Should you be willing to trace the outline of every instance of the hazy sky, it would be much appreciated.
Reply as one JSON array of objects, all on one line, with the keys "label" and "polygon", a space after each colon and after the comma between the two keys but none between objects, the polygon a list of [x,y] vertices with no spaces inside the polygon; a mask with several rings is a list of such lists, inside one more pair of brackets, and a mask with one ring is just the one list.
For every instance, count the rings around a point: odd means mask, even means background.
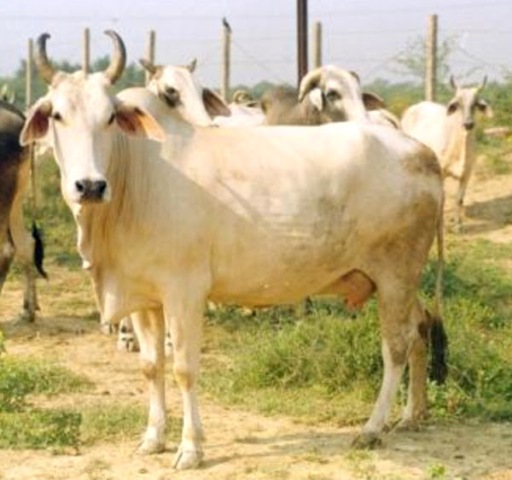
[{"label": "hazy sky", "polygon": [[[42,32],[51,33],[47,51],[51,59],[81,62],[82,29],[89,27],[91,32],[91,55],[93,59],[111,52],[111,41],[102,33],[106,29],[115,29],[126,42],[129,63],[145,55],[149,30],[156,30],[156,63],[186,64],[193,58],[198,58],[198,73],[202,83],[215,88],[219,86],[221,74],[221,20],[224,15],[232,26],[232,85],[243,83],[251,85],[265,79],[274,82],[296,83],[296,0],[13,0],[2,4],[0,23],[2,42],[0,49],[0,76],[13,74],[26,54],[28,38],[36,38]],[[425,34],[429,14],[437,14],[439,18],[439,41],[454,37],[457,46],[450,60],[451,71],[462,81],[478,81],[486,73],[490,79],[498,79],[506,72],[512,71],[512,0],[309,0],[309,24],[320,21],[323,28],[323,63],[333,63],[357,71],[365,83],[378,77],[397,79],[395,59],[416,39]]]}]

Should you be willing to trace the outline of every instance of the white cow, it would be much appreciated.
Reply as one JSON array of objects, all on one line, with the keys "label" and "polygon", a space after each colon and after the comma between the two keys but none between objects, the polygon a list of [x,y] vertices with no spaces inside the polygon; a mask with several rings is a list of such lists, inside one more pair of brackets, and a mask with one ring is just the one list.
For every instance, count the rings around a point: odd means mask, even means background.
[{"label": "white cow", "polygon": [[458,182],[458,190],[456,194],[457,209],[456,222],[460,229],[462,223],[464,198],[467,187],[475,162],[475,135],[474,131],[475,121],[474,115],[476,110],[482,112],[491,117],[493,112],[487,102],[479,96],[486,83],[486,79],[476,87],[460,87],[451,76],[451,85],[455,92],[455,96],[446,105],[428,101],[424,101],[407,108],[402,117],[402,127],[405,132],[429,146],[436,154],[439,160],[444,178],[453,176]]},{"label": "white cow", "polygon": [[[23,145],[49,133],[60,170],[62,193],[75,218],[78,230],[78,249],[93,282],[102,317],[114,322],[131,313],[140,343],[143,371],[149,383],[150,400],[148,426],[139,450],[145,454],[164,451],[165,436],[164,331],[168,325],[174,342],[174,373],[183,398],[183,435],[174,465],[179,469],[196,467],[202,459],[202,430],[196,393],[205,301],[255,306],[294,303],[308,295],[323,293],[338,294],[352,305],[359,306],[376,291],[383,341],[384,378],[374,410],[355,443],[366,447],[376,442],[384,427],[407,361],[412,372],[403,422],[416,423],[426,412],[426,335],[433,320],[419,302],[416,290],[442,214],[442,180],[436,158],[429,149],[398,131],[386,127],[348,122],[316,127],[271,127],[228,129],[196,127],[184,121],[176,111],[172,128],[167,124],[167,135],[143,108],[109,94],[109,87],[120,75],[125,63],[124,45],[118,35],[109,30],[117,51],[106,71],[90,74],[54,71],[46,55],[46,33],[37,40],[36,61],[40,74],[50,86],[48,93],[34,104],[20,138]],[[148,91],[146,104],[158,99]]]},{"label": "white cow", "polygon": [[254,126],[262,124],[265,116],[259,107],[244,105],[235,102],[228,104],[216,93],[212,90],[201,86],[194,74],[197,62],[193,60],[188,66],[162,65],[156,65],[142,58],[140,63],[150,75],[147,88],[156,95],[169,107],[179,112],[184,119],[197,126],[213,125],[225,127]]}]

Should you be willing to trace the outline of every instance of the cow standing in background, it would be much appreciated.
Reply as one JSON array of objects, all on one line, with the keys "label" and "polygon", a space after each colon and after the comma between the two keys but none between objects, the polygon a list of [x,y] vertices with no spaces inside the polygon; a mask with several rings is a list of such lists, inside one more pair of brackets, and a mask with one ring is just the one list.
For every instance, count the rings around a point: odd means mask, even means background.
[{"label": "cow standing in background", "polygon": [[492,109],[485,100],[479,96],[486,83],[486,77],[477,87],[462,87],[458,85],[452,75],[450,82],[456,94],[446,105],[429,101],[423,101],[408,108],[403,114],[401,123],[403,131],[429,146],[436,154],[441,166],[443,177],[452,177],[458,181],[458,189],[456,195],[457,211],[456,215],[457,229],[462,226],[464,207],[464,197],[474,166],[476,158],[475,151],[475,112],[481,112],[490,117],[492,116]]},{"label": "cow standing in background", "polygon": [[42,268],[42,248],[37,231],[34,226],[32,237],[25,227],[23,217],[23,199],[30,175],[30,161],[28,148],[20,146],[19,139],[25,120],[23,113],[7,102],[0,101],[0,292],[15,254],[21,263],[25,281],[23,307],[21,318],[30,322],[34,321],[38,306],[36,292],[34,261],[40,274],[47,277]]}]

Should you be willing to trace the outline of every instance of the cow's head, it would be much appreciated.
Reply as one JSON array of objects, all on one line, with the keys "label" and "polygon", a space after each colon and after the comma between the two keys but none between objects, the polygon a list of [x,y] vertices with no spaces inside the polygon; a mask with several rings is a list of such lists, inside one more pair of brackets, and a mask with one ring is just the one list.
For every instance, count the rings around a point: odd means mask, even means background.
[{"label": "cow's head", "polygon": [[163,140],[164,134],[157,122],[148,114],[136,107],[119,103],[109,92],[109,88],[122,74],[126,59],[125,47],[119,35],[112,31],[107,31],[114,44],[114,54],[106,71],[89,74],[82,72],[67,73],[54,70],[46,55],[46,42],[50,35],[45,33],[38,38],[34,59],[40,75],[49,86],[47,94],[36,102],[30,110],[20,138],[21,145],[25,145],[42,138],[52,147],[61,173],[61,187],[64,198],[71,204],[84,204],[108,201],[110,197],[110,187],[106,177],[114,135],[117,129],[132,135],[138,135],[157,140]]},{"label": "cow's head", "polygon": [[373,110],[385,107],[383,100],[374,94],[361,91],[359,77],[354,72],[348,71],[332,65],[327,65],[311,71],[302,78],[299,88],[299,101],[303,101],[307,95],[317,110],[324,112],[334,121],[357,120],[366,118],[366,110]]},{"label": "cow's head", "polygon": [[211,90],[202,87],[193,74],[196,67],[196,59],[186,66],[155,65],[147,60],[141,58],[140,63],[149,74],[149,80],[147,88],[165,102],[168,107],[189,123],[199,126],[209,126],[213,124],[212,118],[219,115],[228,116],[230,112],[229,108],[222,98]]},{"label": "cow's head", "polygon": [[480,93],[486,85],[487,77],[484,77],[483,81],[476,87],[462,87],[458,85],[453,76],[450,79],[450,83],[455,93],[454,97],[450,101],[447,106],[447,114],[452,115],[458,112],[460,116],[463,128],[467,130],[472,130],[475,124],[474,115],[475,111],[479,111],[483,113],[488,117],[492,117],[493,113],[491,107],[484,99],[480,97]]}]

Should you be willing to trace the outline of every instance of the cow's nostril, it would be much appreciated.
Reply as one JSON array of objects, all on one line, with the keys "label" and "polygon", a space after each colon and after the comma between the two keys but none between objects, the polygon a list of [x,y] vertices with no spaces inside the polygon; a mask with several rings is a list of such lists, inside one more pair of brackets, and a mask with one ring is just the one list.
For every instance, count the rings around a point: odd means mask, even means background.
[{"label": "cow's nostril", "polygon": [[85,181],[76,181],[75,184],[76,188],[79,193],[83,193],[84,192],[86,188]]},{"label": "cow's nostril", "polygon": [[105,181],[97,181],[96,184],[96,189],[99,196],[102,197],[106,190],[107,186],[107,182]]}]

